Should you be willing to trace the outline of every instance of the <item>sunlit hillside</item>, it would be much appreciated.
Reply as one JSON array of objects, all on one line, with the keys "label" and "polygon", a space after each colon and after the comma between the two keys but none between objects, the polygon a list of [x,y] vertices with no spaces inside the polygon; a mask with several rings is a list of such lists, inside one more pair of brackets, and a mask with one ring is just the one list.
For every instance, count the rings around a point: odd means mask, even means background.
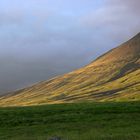
[{"label": "sunlit hillside", "polygon": [[0,106],[12,106],[35,105],[42,104],[65,103],[71,102],[92,101],[131,101],[140,100],[140,33],[128,41],[116,48],[111,50],[105,54],[95,60],[88,65],[82,68],[72,72],[52,79],[48,81],[41,82],[37,84],[27,88],[14,92],[0,98]]}]

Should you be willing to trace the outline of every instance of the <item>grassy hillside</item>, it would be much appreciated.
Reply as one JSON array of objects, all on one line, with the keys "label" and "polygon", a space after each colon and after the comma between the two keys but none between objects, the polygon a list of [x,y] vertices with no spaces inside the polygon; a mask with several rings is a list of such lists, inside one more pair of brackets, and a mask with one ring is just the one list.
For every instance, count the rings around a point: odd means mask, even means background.
[{"label": "grassy hillside", "polygon": [[30,87],[10,94],[6,96],[0,98],[0,106],[16,106],[29,105],[48,104],[59,103],[76,102],[88,100],[97,101],[133,101],[140,100],[140,32],[138,35],[116,48],[111,50],[94,61],[88,65],[82,68],[72,72],[55,78],[48,81],[41,82],[35,85]]},{"label": "grassy hillside", "polygon": [[46,140],[51,137],[55,136],[59,136],[67,140],[133,140],[140,140],[140,102],[123,102],[121,103],[83,103],[52,105],[40,106],[28,107],[24,107],[0,108],[0,140]]}]

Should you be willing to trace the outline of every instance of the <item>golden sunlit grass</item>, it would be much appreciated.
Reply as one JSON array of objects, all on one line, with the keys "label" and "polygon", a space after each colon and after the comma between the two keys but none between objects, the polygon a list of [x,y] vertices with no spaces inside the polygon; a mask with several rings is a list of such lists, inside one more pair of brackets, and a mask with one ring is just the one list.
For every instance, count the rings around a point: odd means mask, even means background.
[{"label": "golden sunlit grass", "polygon": [[140,35],[137,36],[120,46],[110,51],[104,55],[100,57],[88,65],[82,68],[72,72],[52,79],[48,81],[41,82],[28,88],[21,90],[0,98],[0,106],[13,106],[32,105],[45,104],[62,103],[77,102],[85,100],[100,101],[133,101],[140,100],[140,60],[139,53],[140,55]]}]

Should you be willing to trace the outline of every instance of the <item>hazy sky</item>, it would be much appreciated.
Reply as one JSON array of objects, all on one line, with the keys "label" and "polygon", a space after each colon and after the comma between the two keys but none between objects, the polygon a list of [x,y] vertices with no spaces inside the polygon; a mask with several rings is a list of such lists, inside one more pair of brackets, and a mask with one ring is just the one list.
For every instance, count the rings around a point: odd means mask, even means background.
[{"label": "hazy sky", "polygon": [[140,0],[0,0],[0,71],[0,93],[2,93],[24,87],[39,81],[46,80],[57,75],[65,73],[85,65],[101,54],[127,40],[140,31]]}]

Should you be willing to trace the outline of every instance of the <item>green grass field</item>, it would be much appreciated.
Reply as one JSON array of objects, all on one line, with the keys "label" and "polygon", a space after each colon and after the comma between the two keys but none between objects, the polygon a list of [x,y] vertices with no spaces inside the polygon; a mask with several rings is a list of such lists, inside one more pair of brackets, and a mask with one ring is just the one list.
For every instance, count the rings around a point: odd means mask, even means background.
[{"label": "green grass field", "polygon": [[65,140],[140,140],[140,102],[128,102],[130,103],[124,102],[126,103],[82,103],[68,104],[52,105],[40,106],[28,107],[0,108],[0,140],[46,140],[52,136],[61,136]]}]

